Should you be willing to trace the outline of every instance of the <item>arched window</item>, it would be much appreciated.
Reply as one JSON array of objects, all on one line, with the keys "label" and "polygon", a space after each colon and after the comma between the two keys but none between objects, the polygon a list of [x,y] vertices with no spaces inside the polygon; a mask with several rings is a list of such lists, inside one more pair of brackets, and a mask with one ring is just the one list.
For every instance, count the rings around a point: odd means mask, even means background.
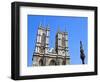
[{"label": "arched window", "polygon": [[62,65],[66,65],[66,58],[64,58],[62,62]]},{"label": "arched window", "polygon": [[56,61],[55,60],[51,60],[49,65],[56,65]]},{"label": "arched window", "polygon": [[43,66],[43,61],[44,60],[40,59],[39,64],[39,66]]}]

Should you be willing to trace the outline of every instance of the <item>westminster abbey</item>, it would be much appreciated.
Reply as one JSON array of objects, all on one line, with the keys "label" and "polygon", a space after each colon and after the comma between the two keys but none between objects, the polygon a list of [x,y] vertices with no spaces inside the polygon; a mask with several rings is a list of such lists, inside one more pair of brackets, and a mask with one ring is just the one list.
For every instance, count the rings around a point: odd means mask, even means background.
[{"label": "westminster abbey", "polygon": [[35,49],[33,53],[32,62],[33,60],[33,66],[42,66],[57,65],[65,65],[70,64],[70,57],[68,45],[68,34],[67,32],[63,32],[59,30],[57,32],[55,36],[55,48],[51,48],[50,50],[49,45],[49,44],[53,44],[51,43],[49,43],[50,37],[50,30],[49,26],[45,27],[45,28],[40,24],[38,27],[36,40]]}]

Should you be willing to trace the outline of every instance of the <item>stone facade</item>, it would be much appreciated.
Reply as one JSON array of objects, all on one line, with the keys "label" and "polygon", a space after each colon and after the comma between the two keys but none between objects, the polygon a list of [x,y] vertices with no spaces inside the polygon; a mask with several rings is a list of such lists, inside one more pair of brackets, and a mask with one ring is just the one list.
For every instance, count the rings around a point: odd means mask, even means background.
[{"label": "stone facade", "polygon": [[62,32],[58,31],[56,34],[55,38],[56,38],[55,44],[55,48],[49,49],[49,44],[50,30],[49,26],[45,27],[45,28],[41,25],[39,25],[37,34],[36,43],[35,49],[33,55],[32,62],[33,60],[33,66],[42,66],[57,65],[65,65],[70,64],[70,57],[68,47],[68,33],[66,32]]}]

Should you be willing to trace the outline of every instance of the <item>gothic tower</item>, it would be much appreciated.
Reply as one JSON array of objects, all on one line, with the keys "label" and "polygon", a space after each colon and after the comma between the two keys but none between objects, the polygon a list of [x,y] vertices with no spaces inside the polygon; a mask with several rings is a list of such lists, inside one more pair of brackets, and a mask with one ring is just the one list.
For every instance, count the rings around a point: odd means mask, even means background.
[{"label": "gothic tower", "polygon": [[40,24],[38,28],[37,36],[36,40],[36,44],[35,49],[33,55],[34,56],[33,59],[33,65],[40,66],[41,65],[45,65],[46,63],[46,59],[45,55],[49,54],[48,53],[49,41],[49,32],[50,30],[48,25],[45,29],[41,24]]},{"label": "gothic tower", "polygon": [[68,33],[66,32],[62,32],[59,30],[56,34],[55,48],[51,49],[53,50],[49,49],[49,38],[50,32],[49,25],[45,27],[44,27],[40,24],[38,28],[36,39],[36,43],[35,48],[33,55],[32,62],[33,60],[33,66],[41,66],[56,65],[63,65],[70,64],[70,58],[68,46]]},{"label": "gothic tower", "polygon": [[59,29],[56,35],[56,44],[55,48],[58,55],[60,55],[64,56],[63,61],[64,66],[66,64],[70,64],[70,59],[68,47],[68,33],[66,32],[60,32],[60,31]]}]

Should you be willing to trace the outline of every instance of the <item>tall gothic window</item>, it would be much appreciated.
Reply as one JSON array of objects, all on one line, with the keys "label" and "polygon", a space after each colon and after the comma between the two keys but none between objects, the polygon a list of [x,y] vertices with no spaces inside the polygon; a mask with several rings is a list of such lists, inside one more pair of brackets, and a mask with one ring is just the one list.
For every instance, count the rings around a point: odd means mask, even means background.
[{"label": "tall gothic window", "polygon": [[46,36],[44,32],[41,37],[41,47],[40,52],[43,53],[44,53],[45,45],[46,40]]},{"label": "tall gothic window", "polygon": [[66,44],[65,41],[65,37],[62,37],[62,45],[64,48]]},{"label": "tall gothic window", "polygon": [[41,37],[41,46],[45,46],[46,38],[46,34],[44,32]]}]

